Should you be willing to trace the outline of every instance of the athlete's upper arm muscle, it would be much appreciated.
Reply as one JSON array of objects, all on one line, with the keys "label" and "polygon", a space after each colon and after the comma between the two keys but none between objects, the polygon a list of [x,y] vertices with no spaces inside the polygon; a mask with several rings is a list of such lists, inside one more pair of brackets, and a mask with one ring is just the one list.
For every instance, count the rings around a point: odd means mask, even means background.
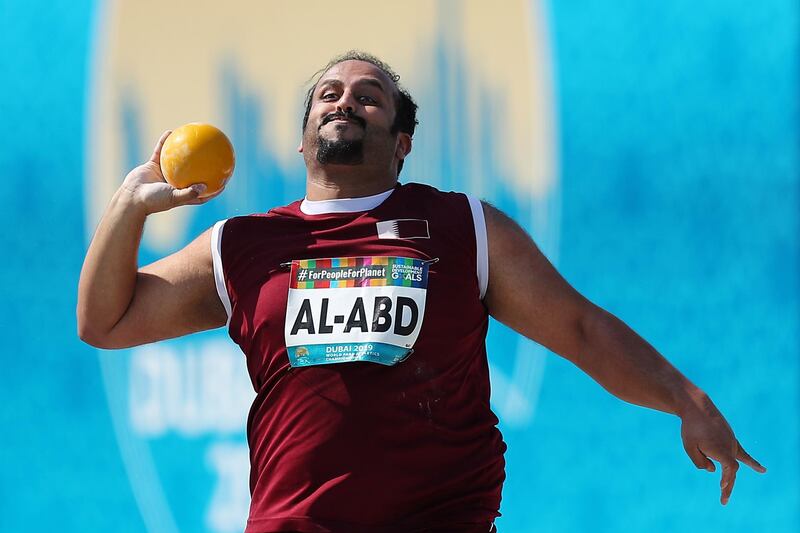
[{"label": "athlete's upper arm muscle", "polygon": [[489,278],[487,292],[484,300],[492,316],[509,327],[555,352],[574,361],[581,352],[584,339],[583,325],[587,316],[597,308],[574,289],[557,271],[522,228],[499,210],[488,204],[484,203],[489,255]]},{"label": "athlete's upper arm muscle", "polygon": [[143,344],[222,326],[226,323],[227,315],[216,291],[211,254],[211,230],[207,230],[180,251],[139,269],[134,293],[131,303],[123,316],[106,337],[103,348],[119,348]]}]

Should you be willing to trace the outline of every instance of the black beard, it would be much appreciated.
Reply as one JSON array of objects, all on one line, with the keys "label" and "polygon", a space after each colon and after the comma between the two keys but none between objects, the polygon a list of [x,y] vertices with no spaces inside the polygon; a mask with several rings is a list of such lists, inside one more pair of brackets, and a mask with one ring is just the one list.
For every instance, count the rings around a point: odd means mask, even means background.
[{"label": "black beard", "polygon": [[359,139],[350,141],[344,140],[331,141],[321,137],[319,137],[319,144],[316,156],[318,163],[325,164],[358,165],[363,163],[364,159],[363,146],[363,141]]}]

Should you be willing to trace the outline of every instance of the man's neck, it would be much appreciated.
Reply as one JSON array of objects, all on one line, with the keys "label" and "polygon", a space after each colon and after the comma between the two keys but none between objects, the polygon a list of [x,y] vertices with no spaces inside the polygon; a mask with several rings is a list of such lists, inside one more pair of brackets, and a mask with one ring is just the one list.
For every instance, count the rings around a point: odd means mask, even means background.
[{"label": "man's neck", "polygon": [[332,169],[330,165],[323,171],[313,172],[310,168],[307,174],[306,191],[306,198],[313,201],[346,198],[357,198],[375,195],[393,188],[397,182],[397,178],[388,173],[384,174],[375,172],[367,173],[362,171],[363,169],[356,170],[352,167],[340,166]]}]

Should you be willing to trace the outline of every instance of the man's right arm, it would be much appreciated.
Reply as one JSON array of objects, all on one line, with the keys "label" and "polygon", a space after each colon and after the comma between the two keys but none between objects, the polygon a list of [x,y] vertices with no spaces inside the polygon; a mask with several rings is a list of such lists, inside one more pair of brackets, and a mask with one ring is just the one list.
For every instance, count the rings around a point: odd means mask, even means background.
[{"label": "man's right arm", "polygon": [[147,215],[181,205],[201,203],[211,198],[199,199],[202,189],[195,186],[184,189],[174,189],[164,181],[159,165],[160,151],[169,131],[158,142],[150,159],[129,173],[120,189],[115,194],[100,223],[90,245],[81,273],[78,291],[77,319],[79,337],[89,344],[107,349],[128,347],[223,326],[228,318],[216,292],[211,254],[210,229],[180,251],[140,269],[137,265],[138,249]]}]

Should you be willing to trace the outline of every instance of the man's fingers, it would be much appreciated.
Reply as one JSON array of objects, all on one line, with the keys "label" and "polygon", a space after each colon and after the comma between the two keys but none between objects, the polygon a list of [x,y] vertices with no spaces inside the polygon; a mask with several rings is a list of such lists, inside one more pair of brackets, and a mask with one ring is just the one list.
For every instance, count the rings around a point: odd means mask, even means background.
[{"label": "man's fingers", "polygon": [[722,463],[722,476],[720,484],[721,492],[721,504],[725,506],[728,502],[735,482],[736,474],[739,466],[737,461],[733,460],[733,461]]},{"label": "man's fingers", "polygon": [[710,461],[696,446],[687,445],[683,446],[687,454],[698,469],[702,469],[711,472],[715,472],[715,466],[712,461]]},{"label": "man's fingers", "polygon": [[156,144],[152,155],[149,161],[156,163],[156,164],[160,164],[160,155],[163,145],[167,138],[171,134],[172,130],[168,130],[163,133],[159,139]]},{"label": "man's fingers", "polygon": [[763,466],[751,456],[747,453],[741,445],[737,443],[739,452],[738,451],[737,459],[743,463],[747,465],[757,472],[762,473],[766,473],[766,468]]}]

